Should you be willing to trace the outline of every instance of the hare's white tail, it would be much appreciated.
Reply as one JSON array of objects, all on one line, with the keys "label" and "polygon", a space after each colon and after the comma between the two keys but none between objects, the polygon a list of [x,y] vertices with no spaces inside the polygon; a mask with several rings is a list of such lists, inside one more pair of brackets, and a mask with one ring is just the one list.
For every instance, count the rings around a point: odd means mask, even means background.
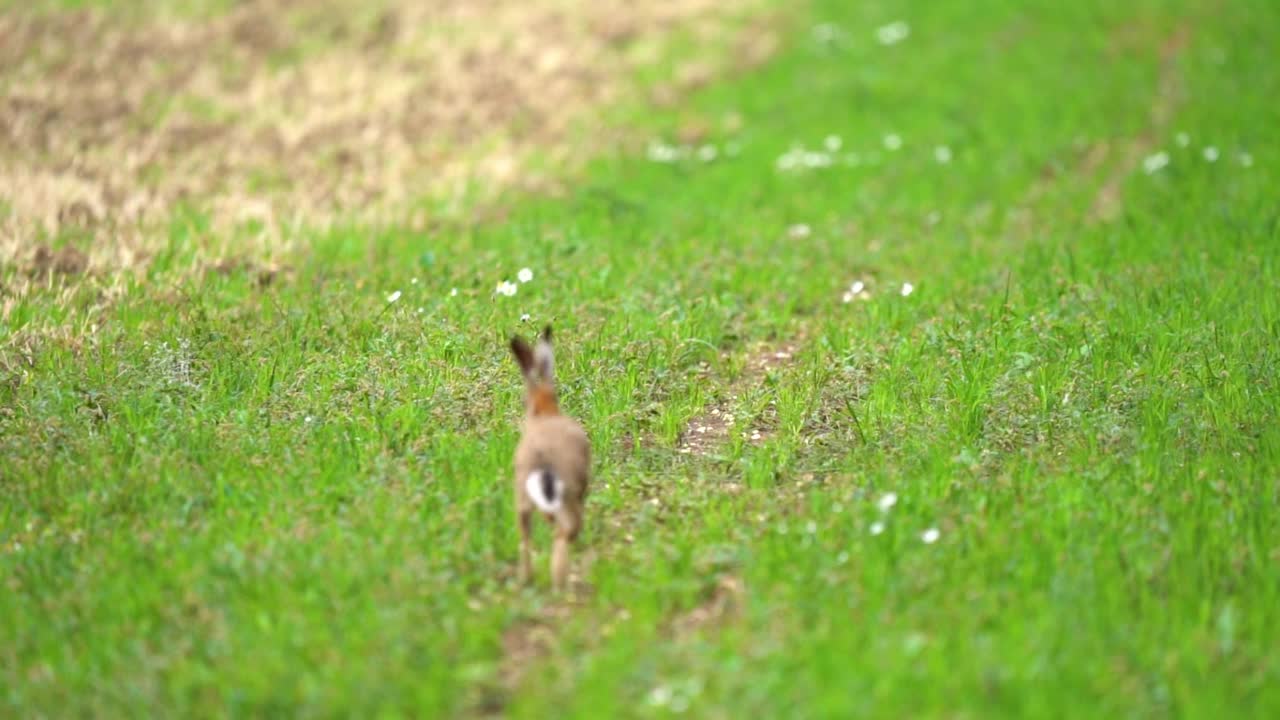
[{"label": "hare's white tail", "polygon": [[525,486],[528,495],[538,509],[544,513],[554,513],[560,509],[563,490],[563,482],[553,474],[549,468],[539,468],[530,473],[526,479]]}]

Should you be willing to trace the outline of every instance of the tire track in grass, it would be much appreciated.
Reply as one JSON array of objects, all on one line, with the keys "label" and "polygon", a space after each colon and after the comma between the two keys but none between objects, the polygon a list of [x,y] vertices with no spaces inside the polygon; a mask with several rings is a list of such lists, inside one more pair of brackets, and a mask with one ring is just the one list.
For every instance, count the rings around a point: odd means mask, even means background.
[{"label": "tire track in grass", "polygon": [[1122,187],[1124,180],[1136,171],[1144,159],[1155,149],[1157,140],[1167,129],[1183,94],[1182,77],[1176,64],[1191,42],[1191,26],[1189,21],[1184,21],[1160,45],[1158,75],[1147,128],[1143,132],[1123,144],[1120,161],[1105,178],[1095,197],[1086,219],[1087,224],[1094,225],[1113,221],[1119,217],[1123,208]]},{"label": "tire track in grass", "polygon": [[[678,438],[677,451],[681,454],[712,458],[731,440],[734,428],[743,417],[736,404],[759,387],[764,378],[791,365],[805,337],[801,333],[789,341],[756,344],[748,353],[742,373],[701,413],[689,420]],[[1161,133],[1167,129],[1180,98],[1181,80],[1175,64],[1190,42],[1190,27],[1185,23],[1161,43],[1159,76],[1148,129],[1123,145],[1120,161],[1103,180],[1089,216],[1096,219],[1112,219],[1119,212],[1120,186],[1152,149]],[[747,590],[740,577],[730,571],[717,575],[705,589],[702,600],[694,606],[673,614],[663,628],[675,638],[681,638],[718,625],[734,615],[743,603]],[[1065,176],[1051,174],[1038,178],[1028,189],[1020,206],[1028,209],[1054,194],[1054,188],[1070,178],[1094,178],[1101,172],[1113,154],[1114,146],[1101,143],[1082,148],[1073,173]],[[763,444],[771,435],[766,410],[749,418],[747,442],[753,445]],[[1032,213],[1028,212],[1027,220],[1032,222]]]},{"label": "tire track in grass", "polygon": [[[1147,128],[1136,137],[1113,140],[1101,139],[1078,146],[1072,166],[1065,172],[1057,172],[1052,165],[1046,166],[1014,205],[1009,224],[1018,237],[1031,237],[1037,223],[1037,209],[1043,200],[1053,197],[1065,182],[1099,183],[1084,217],[1086,227],[1114,221],[1122,211],[1122,186],[1125,179],[1132,175],[1155,148],[1157,138],[1167,130],[1181,98],[1181,76],[1177,69],[1177,61],[1190,43],[1190,24],[1185,22],[1160,43],[1159,57],[1160,67]],[[1109,166],[1110,172],[1098,177]],[[1108,165],[1117,156],[1118,161]]]}]

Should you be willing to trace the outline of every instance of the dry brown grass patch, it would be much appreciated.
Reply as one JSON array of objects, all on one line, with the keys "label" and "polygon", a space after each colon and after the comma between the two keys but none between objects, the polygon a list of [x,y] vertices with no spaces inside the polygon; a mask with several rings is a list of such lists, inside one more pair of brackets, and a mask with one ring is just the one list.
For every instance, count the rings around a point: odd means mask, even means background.
[{"label": "dry brown grass patch", "polygon": [[118,246],[147,247],[156,234],[119,232],[165,220],[183,201],[210,211],[218,229],[253,221],[268,229],[300,221],[319,226],[337,219],[400,219],[410,202],[425,197],[459,197],[545,182],[525,164],[535,152],[560,165],[588,156],[592,140],[578,131],[605,109],[637,98],[636,69],[666,57],[676,36],[690,38],[695,50],[656,94],[677,96],[734,66],[759,63],[777,42],[767,25],[741,25],[758,4],[755,0],[572,3],[567,0],[446,0],[434,2],[332,0],[321,5],[283,0],[248,0],[223,15],[205,20],[143,18],[92,10],[54,12],[10,10],[0,16],[0,195],[0,260],[21,257],[36,241],[72,230],[88,235],[89,263],[109,267],[146,258],[146,253],[120,253]]}]

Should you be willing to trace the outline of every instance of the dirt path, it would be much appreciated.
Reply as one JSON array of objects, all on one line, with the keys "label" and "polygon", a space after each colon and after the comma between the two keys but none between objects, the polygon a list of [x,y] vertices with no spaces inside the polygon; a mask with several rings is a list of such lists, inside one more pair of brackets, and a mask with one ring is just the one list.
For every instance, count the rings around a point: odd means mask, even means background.
[{"label": "dirt path", "polygon": [[[745,393],[757,385],[767,374],[785,366],[792,361],[802,339],[798,338],[790,342],[762,343],[753,347],[747,355],[742,373],[725,391],[725,395],[687,423],[679,438],[678,451],[685,454],[706,455],[714,453],[730,440],[730,433],[737,419],[733,411],[733,404]],[[763,418],[757,417],[748,431],[746,441],[753,444],[763,443],[771,429],[762,423]]]}]

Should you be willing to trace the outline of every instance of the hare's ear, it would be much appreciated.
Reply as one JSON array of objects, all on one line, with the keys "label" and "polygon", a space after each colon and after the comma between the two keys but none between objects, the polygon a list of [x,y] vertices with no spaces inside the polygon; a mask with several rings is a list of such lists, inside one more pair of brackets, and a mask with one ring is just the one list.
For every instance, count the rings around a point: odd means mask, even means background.
[{"label": "hare's ear", "polygon": [[551,326],[547,325],[538,341],[534,354],[534,365],[538,376],[545,381],[550,382],[554,380],[554,357],[551,342],[552,331]]},{"label": "hare's ear", "polygon": [[513,336],[510,342],[510,347],[514,356],[521,369],[522,373],[525,377],[529,377],[534,367],[535,359],[533,350],[524,339],[518,336]]}]

